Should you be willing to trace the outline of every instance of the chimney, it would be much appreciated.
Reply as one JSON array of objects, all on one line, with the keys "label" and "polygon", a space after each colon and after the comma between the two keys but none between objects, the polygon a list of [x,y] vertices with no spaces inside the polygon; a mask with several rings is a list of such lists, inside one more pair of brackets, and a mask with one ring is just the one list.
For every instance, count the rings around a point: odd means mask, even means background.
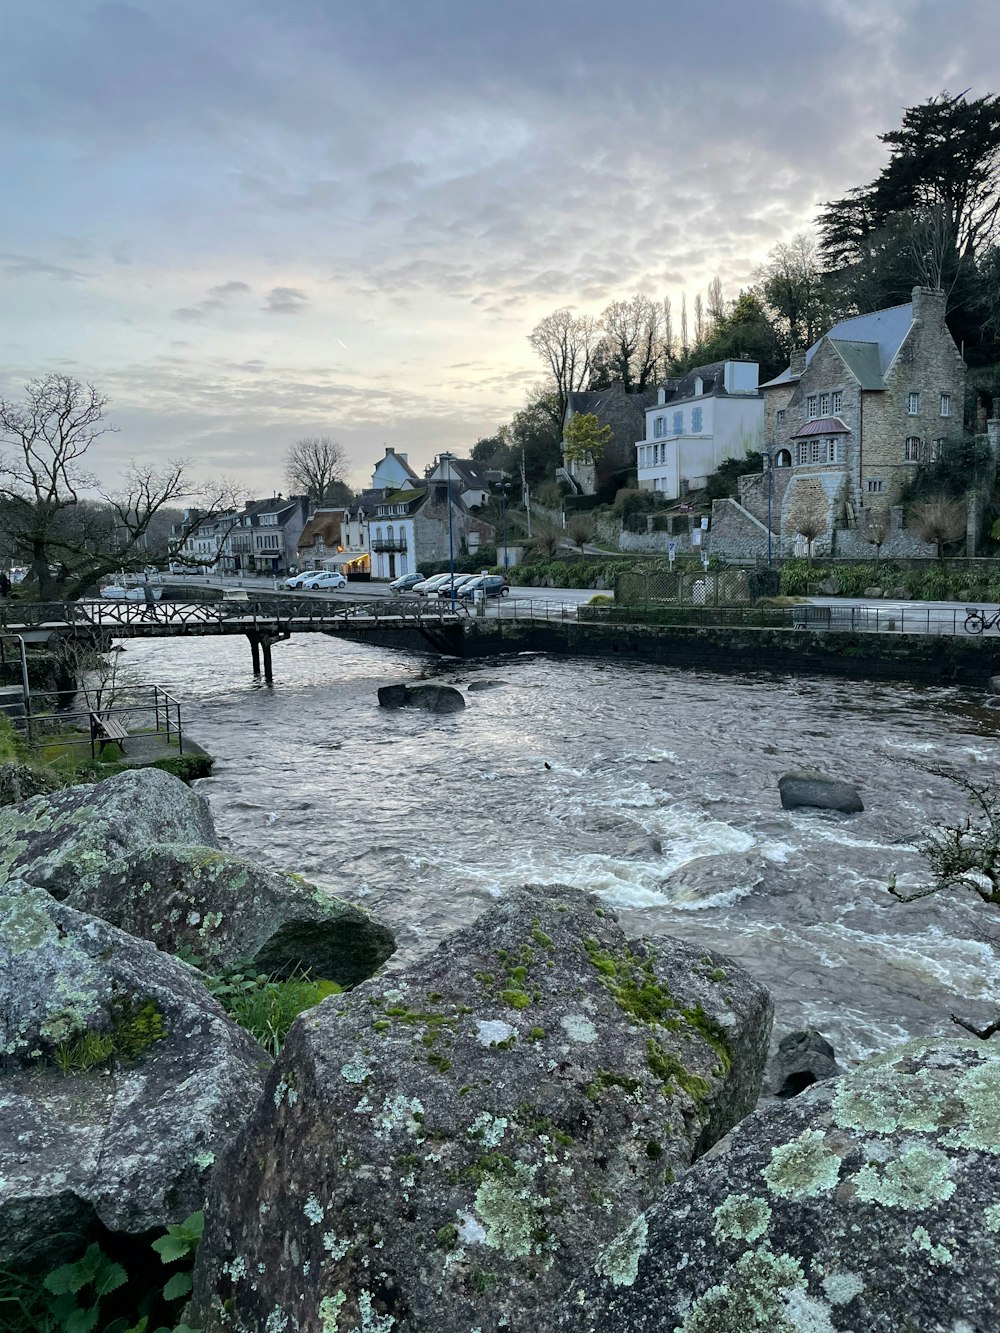
[{"label": "chimney", "polygon": [[396,455],[399,459],[405,462],[408,460],[408,453],[402,452]]},{"label": "chimney", "polygon": [[944,323],[946,304],[946,296],[943,290],[921,286],[917,286],[912,289],[911,299],[912,299],[913,322],[940,326]]},{"label": "chimney", "polygon": [[806,366],[806,353],[805,349],[793,349],[790,354],[790,372],[793,377],[799,377],[804,373]]}]

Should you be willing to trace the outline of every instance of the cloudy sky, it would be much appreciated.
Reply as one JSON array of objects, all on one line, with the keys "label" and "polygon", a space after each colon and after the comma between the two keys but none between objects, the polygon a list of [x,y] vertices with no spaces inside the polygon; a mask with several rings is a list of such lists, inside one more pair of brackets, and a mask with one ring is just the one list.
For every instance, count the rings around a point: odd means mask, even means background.
[{"label": "cloudy sky", "polygon": [[17,394],[24,379],[56,369],[95,382],[110,394],[117,433],[94,456],[107,482],[125,457],[189,456],[203,476],[239,473],[258,494],[283,488],[281,453],[302,434],[332,433],[347,446],[358,482],[389,443],[421,465],[444,447],[463,452],[510,417],[541,372],[525,337],[539,317],[564,304],[592,313],[631,291],[690,298],[717,273],[732,297],[775,243],[809,226],[819,203],[871,177],[884,159],[875,134],[898,124],[901,109],[941,90],[993,92],[1000,25],[995,0],[768,0],[698,4],[667,0],[210,0],[5,0],[0,22],[5,60],[0,89],[0,392]]}]

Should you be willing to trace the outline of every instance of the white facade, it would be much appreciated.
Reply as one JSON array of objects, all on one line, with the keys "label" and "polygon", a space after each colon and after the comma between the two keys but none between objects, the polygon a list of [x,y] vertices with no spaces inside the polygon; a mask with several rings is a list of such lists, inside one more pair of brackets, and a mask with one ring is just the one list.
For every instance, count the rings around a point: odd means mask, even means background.
[{"label": "white facade", "polygon": [[417,479],[416,474],[407,462],[407,453],[398,453],[387,445],[385,457],[375,466],[372,476],[372,489],[388,492],[408,486],[413,486]]},{"label": "white facade", "polygon": [[393,579],[416,570],[416,547],[413,515],[408,514],[410,505],[406,502],[389,505],[379,505],[376,515],[368,520],[368,527],[371,556],[371,574],[373,579]]},{"label": "white facade", "polygon": [[761,445],[764,421],[764,401],[758,390],[758,367],[757,363],[728,361],[724,364],[723,393],[714,393],[715,383],[705,384],[695,374],[692,393],[671,400],[661,388],[658,403],[646,410],[646,436],[636,444],[639,489],[659,491],[672,500],[678,498],[689,489],[700,489],[707,477],[729,458],[742,457],[748,451]]}]

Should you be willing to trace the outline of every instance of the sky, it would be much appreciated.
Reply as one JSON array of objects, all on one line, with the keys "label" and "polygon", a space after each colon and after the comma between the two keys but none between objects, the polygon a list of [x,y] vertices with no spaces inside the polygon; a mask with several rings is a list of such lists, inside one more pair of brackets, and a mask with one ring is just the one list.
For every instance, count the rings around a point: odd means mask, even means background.
[{"label": "sky", "polygon": [[775,244],[811,227],[818,205],[873,177],[886,157],[876,135],[898,125],[902,109],[942,91],[995,92],[1000,9],[988,0],[728,0],[618,0],[265,0],[4,0],[0,13],[4,68],[0,89],[0,395],[19,398],[25,380],[54,371],[95,383],[109,395],[116,432],[95,445],[90,462],[108,486],[128,460],[188,459],[197,478],[236,477],[257,496],[287,489],[281,459],[292,440],[330,434],[346,447],[353,482],[363,483],[389,444],[420,469],[445,448],[463,454],[517,411],[543,371],[526,338],[540,317],[563,305],[592,314],[635,291],[689,302],[716,275],[733,298]]}]

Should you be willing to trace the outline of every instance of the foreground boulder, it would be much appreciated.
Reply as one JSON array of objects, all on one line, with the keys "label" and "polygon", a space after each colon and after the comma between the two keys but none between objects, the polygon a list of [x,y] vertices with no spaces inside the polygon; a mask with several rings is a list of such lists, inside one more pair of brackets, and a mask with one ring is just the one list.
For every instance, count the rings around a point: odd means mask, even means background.
[{"label": "foreground boulder", "polygon": [[769,1063],[766,1082],[768,1092],[779,1098],[788,1098],[799,1094],[814,1083],[841,1075],[845,1072],[837,1063],[833,1046],[816,1030],[800,1030],[788,1034],[781,1039],[776,1053]]},{"label": "foreground boulder", "polygon": [[325,893],[298,877],[274,871],[210,848],[177,844],[160,844],[124,857],[70,889],[65,901],[133,934],[151,941],[170,953],[188,951],[203,960],[209,971],[248,958],[261,971],[287,975],[301,968],[347,987],[371,976],[396,948],[392,932],[361,909]]},{"label": "foreground boulder", "polygon": [[447,713],[460,711],[466,707],[465,699],[459,690],[447,685],[431,684],[414,686],[400,684],[378,688],[378,698],[380,706],[388,708],[418,708],[434,713]]},{"label": "foreground boulder", "polygon": [[155,768],[129,770],[93,785],[75,786],[10,807],[0,809],[0,884],[15,878],[48,890],[55,898],[63,898],[79,886],[92,886],[108,863],[158,842],[176,842],[219,847],[207,800],[175,777]]},{"label": "foreground boulder", "polygon": [[568,1296],[555,1326],[578,1333],[888,1333],[986,1333],[997,1328],[1000,1276],[996,1255],[1000,1222],[1000,1049],[979,1041],[945,1040],[911,1043],[835,1081],[818,1086],[778,1108],[760,1112],[745,1121],[684,1177],[665,1200],[640,1217],[605,1251],[584,1283]]},{"label": "foreground boulder", "polygon": [[783,808],[790,809],[809,807],[834,810],[844,813],[859,813],[865,809],[857,787],[848,782],[832,778],[817,770],[798,770],[785,773],[779,780],[779,791]]},{"label": "foreground boulder", "polygon": [[578,891],[545,887],[513,892],[410,969],[328,1000],[295,1023],[255,1115],[215,1177],[197,1268],[192,1322],[206,1333],[267,1328],[459,1332],[540,1329],[572,1277],[595,1261],[600,1247],[664,1190],[695,1156],[748,1112],[757,1096],[772,1017],[767,991],[727,959],[666,938],[627,942],[612,913]]},{"label": "foreground boulder", "polygon": [[231,1022],[187,966],[95,918],[76,912],[38,888],[9,882],[0,898],[0,1034],[4,1059],[0,1080],[0,1267],[49,1262],[92,1235],[99,1223],[116,1232],[139,1233],[176,1222],[202,1206],[213,1162],[247,1118],[258,1097],[269,1060],[248,1034]]}]

